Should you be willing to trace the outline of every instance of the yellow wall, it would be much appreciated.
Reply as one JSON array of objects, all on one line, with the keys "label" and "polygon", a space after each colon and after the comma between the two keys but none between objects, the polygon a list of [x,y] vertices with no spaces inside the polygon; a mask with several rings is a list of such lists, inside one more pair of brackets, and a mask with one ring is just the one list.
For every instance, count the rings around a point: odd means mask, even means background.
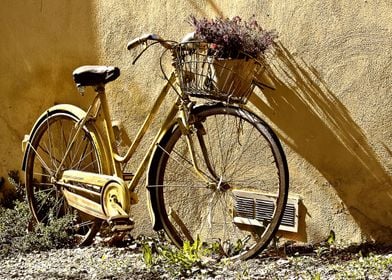
[{"label": "yellow wall", "polygon": [[73,84],[71,73],[73,69],[81,64],[97,62],[95,41],[96,33],[95,23],[93,19],[94,10],[91,1],[45,1],[35,0],[19,1],[8,0],[3,2],[0,11],[1,38],[0,55],[0,65],[1,73],[0,78],[1,102],[0,125],[0,176],[7,178],[8,170],[16,170],[20,169],[22,157],[21,148],[21,138],[28,133],[37,117],[47,108],[57,102],[74,102],[81,104],[82,100],[78,95]]},{"label": "yellow wall", "polygon": [[[257,110],[274,128],[284,143],[289,165],[292,191],[302,196],[301,239],[310,242],[322,241],[332,228],[336,233],[338,240],[359,241],[370,239],[391,241],[392,234],[392,124],[391,104],[392,86],[392,5],[388,1],[357,1],[279,0],[275,1],[183,0],[151,1],[132,0],[60,1],[9,0],[3,3],[0,15],[2,42],[0,49],[0,85],[3,98],[0,127],[1,147],[0,175],[6,177],[7,170],[19,168],[21,158],[20,141],[29,130],[35,119],[44,109],[55,102],[82,102],[73,87],[71,76],[72,69],[81,64],[103,63],[119,66],[123,75],[108,87],[114,119],[122,121],[128,134],[132,137],[163,81],[160,77],[157,61],[159,48],[142,58],[135,67],[131,65],[132,55],[125,50],[127,41],[143,33],[154,32],[168,38],[177,40],[191,29],[185,19],[192,13],[198,16],[230,16],[239,15],[246,18],[254,14],[263,25],[270,29],[276,29],[280,36],[277,52],[269,57],[268,80],[277,90],[258,93]],[[137,224],[135,232],[150,232],[148,218],[145,214],[145,205],[142,201],[134,210]],[[141,185],[139,192],[143,202],[144,190]]]}]

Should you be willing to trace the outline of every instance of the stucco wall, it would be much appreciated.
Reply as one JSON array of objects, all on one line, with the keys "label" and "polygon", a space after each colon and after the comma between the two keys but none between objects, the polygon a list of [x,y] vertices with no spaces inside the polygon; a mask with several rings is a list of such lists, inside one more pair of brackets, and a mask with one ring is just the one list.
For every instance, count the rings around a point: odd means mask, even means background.
[{"label": "stucco wall", "polygon": [[55,103],[76,103],[81,105],[87,101],[79,96],[73,84],[71,73],[73,69],[81,64],[92,63],[97,60],[95,41],[96,34],[95,22],[92,17],[94,13],[92,2],[88,1],[45,1],[35,0],[19,1],[7,0],[2,2],[2,6],[0,10],[1,39],[0,50],[0,87],[1,91],[0,136],[0,176],[6,178],[9,170],[20,170],[22,157],[21,144],[24,134],[28,134],[35,121],[44,110]]},{"label": "stucco wall", "polygon": [[[121,68],[122,76],[108,87],[113,118],[122,121],[131,139],[163,82],[158,67],[159,47],[142,58],[135,66],[131,65],[132,56],[125,48],[127,41],[143,33],[154,32],[175,40],[191,30],[185,19],[192,13],[198,16],[240,16],[247,18],[253,14],[266,28],[276,29],[280,36],[277,50],[269,59],[270,64],[265,77],[275,87],[274,91],[257,92],[256,110],[269,121],[283,141],[288,158],[292,192],[302,195],[300,235],[295,238],[314,243],[324,239],[331,229],[335,231],[338,240],[359,241],[370,239],[391,241],[392,219],[392,124],[391,104],[392,88],[392,6],[388,0],[374,1],[264,1],[185,0],[149,1],[134,0],[58,1],[7,1],[0,11],[3,43],[0,49],[0,63],[2,71],[0,82],[3,97],[1,119],[1,150],[0,175],[5,177],[8,170],[19,168],[21,156],[19,143],[41,111],[54,102],[83,102],[73,88],[70,73],[75,66],[87,63],[113,64]],[[134,208],[137,225],[135,232],[151,233],[143,201],[145,192],[142,185],[139,189],[141,203]]]}]

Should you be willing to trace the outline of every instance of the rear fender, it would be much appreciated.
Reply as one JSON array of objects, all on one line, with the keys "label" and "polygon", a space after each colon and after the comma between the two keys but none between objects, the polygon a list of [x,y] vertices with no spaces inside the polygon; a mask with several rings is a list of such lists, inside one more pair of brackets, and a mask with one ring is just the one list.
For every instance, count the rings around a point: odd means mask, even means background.
[{"label": "rear fender", "polygon": [[69,104],[60,104],[52,107],[47,110],[38,118],[33,127],[30,133],[31,134],[25,135],[25,136],[22,142],[22,150],[24,154],[22,164],[22,170],[25,171],[26,167],[26,165],[27,157],[31,149],[30,143],[40,125],[44,122],[47,117],[52,115],[55,113],[62,113],[60,112],[68,113],[74,116],[79,119],[82,119],[86,114],[86,112],[80,108],[76,106]]}]

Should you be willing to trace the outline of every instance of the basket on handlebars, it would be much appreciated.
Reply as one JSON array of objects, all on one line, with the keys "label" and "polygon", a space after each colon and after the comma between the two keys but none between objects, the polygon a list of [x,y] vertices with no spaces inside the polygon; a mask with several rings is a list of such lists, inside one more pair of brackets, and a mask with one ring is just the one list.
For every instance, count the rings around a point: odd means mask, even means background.
[{"label": "basket on handlebars", "polygon": [[175,50],[175,66],[180,87],[183,93],[193,97],[224,101],[231,103],[246,103],[254,87],[253,81],[255,76],[259,74],[263,68],[260,62],[242,53],[241,58],[233,59],[222,59],[215,56],[213,50],[215,45],[201,42],[188,42],[177,46]]}]

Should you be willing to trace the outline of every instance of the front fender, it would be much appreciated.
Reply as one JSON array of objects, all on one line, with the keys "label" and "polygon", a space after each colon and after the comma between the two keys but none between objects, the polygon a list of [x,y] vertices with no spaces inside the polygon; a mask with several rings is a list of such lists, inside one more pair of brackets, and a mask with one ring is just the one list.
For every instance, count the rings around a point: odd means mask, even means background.
[{"label": "front fender", "polygon": [[37,120],[33,126],[30,132],[30,134],[26,135],[25,136],[22,142],[22,150],[24,154],[22,164],[22,170],[25,171],[27,157],[30,151],[30,144],[29,144],[31,140],[34,136],[38,128],[47,117],[50,116],[55,113],[62,112],[71,114],[79,119],[83,118],[86,114],[86,112],[80,108],[76,106],[69,104],[59,104],[50,108],[43,113]]},{"label": "front fender", "polygon": [[157,167],[160,159],[162,155],[162,149],[158,149],[159,146],[166,144],[173,132],[177,125],[178,124],[174,123],[170,127],[161,137],[158,142],[160,144],[156,146],[149,163],[147,175],[147,204],[152,224],[153,229],[157,231],[163,229],[163,224],[160,217],[159,212],[159,203],[158,199],[157,188],[153,186],[156,185]]}]

